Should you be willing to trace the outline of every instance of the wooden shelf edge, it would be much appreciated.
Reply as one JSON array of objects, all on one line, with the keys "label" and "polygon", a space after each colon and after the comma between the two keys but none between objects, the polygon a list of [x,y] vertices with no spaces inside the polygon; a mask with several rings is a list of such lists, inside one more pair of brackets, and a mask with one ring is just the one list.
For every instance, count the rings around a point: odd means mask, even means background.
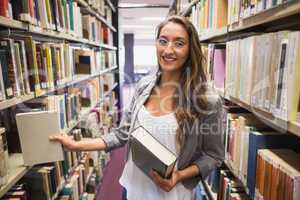
[{"label": "wooden shelf edge", "polygon": [[288,132],[300,137],[300,123],[296,122],[288,122],[274,116],[270,113],[268,113],[245,103],[233,97],[230,97],[227,99],[251,112],[265,123],[274,129],[280,132]]},{"label": "wooden shelf edge", "polygon": [[109,5],[113,12],[116,12],[116,9],[110,0],[106,0],[107,4]]},{"label": "wooden shelf edge", "polygon": [[215,39],[215,38],[226,37],[228,33],[228,29],[227,26],[220,29],[216,29],[218,30],[211,29],[204,31],[199,34],[200,38],[200,42],[209,41]]},{"label": "wooden shelf edge", "polygon": [[24,102],[30,100],[34,98],[34,93],[30,93],[32,94],[28,94],[23,96],[17,97],[13,97],[12,99],[8,99],[0,102],[0,110],[2,110]]},{"label": "wooden shelf edge", "polygon": [[20,21],[8,18],[1,16],[0,17],[0,26],[4,26],[10,28],[14,28],[23,30],[27,30],[28,28],[28,23],[27,23]]},{"label": "wooden shelf edge", "polygon": [[109,68],[101,71],[100,74],[100,75],[104,75],[102,74],[108,73],[118,68],[118,66],[114,66],[114,67]]},{"label": "wooden shelf edge", "polygon": [[296,14],[300,12],[300,1],[296,0],[288,2],[277,6],[263,11],[256,14],[243,19],[238,22],[234,23],[231,25],[229,25],[229,32],[235,32],[261,25],[290,16]]},{"label": "wooden shelf edge", "polygon": [[104,44],[100,44],[100,47],[105,49],[112,50],[117,50],[117,47],[112,46],[110,45]]},{"label": "wooden shelf edge", "polygon": [[[4,185],[0,188],[0,198],[5,195],[6,192],[14,185],[29,171],[31,167],[25,167],[23,164],[23,159],[22,154],[18,154],[20,153],[16,154],[10,155],[9,162],[10,165],[14,165],[15,166],[10,166],[9,174],[8,183]],[[14,162],[13,164],[10,162]]]},{"label": "wooden shelf edge", "polygon": [[77,3],[83,7],[88,7],[89,6],[87,2],[83,0],[76,0]]}]

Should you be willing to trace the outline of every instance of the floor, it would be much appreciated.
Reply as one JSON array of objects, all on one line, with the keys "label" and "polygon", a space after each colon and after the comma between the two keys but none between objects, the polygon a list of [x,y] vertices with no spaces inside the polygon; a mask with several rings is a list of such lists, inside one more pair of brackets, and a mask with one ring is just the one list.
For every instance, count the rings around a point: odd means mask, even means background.
[{"label": "floor", "polygon": [[[119,183],[119,179],[122,173],[125,164],[126,148],[127,147],[122,147],[111,152],[111,159],[104,170],[104,174],[102,184],[98,187],[96,196],[96,200],[120,200],[122,189]],[[123,94],[123,103],[124,107],[128,106],[132,97],[133,92],[134,88],[133,86],[122,86],[124,87],[120,90]]]}]

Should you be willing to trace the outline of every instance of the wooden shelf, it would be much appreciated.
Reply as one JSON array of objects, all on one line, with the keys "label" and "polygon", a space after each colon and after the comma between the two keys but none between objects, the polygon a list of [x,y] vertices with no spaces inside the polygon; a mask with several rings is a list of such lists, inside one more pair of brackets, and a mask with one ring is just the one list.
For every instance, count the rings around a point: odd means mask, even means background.
[{"label": "wooden shelf", "polygon": [[[76,75],[72,78],[73,80],[62,84],[57,86],[57,87],[52,89],[48,89],[42,90],[36,93],[35,96],[36,97],[40,97],[45,95],[48,94],[52,93],[56,91],[64,88],[67,87],[74,85],[83,81],[89,80],[96,77],[112,71],[118,68],[118,66],[114,66],[114,67],[107,69],[103,70],[100,72],[96,74],[90,75]],[[0,110],[1,108],[1,101],[0,103]]]},{"label": "wooden shelf", "polygon": [[4,26],[10,28],[14,28],[23,30],[27,30],[28,28],[28,23],[23,22],[21,21],[15,20],[1,16],[0,17],[0,26]]},{"label": "wooden shelf", "polygon": [[117,48],[113,46],[105,44],[101,44],[100,47],[104,49],[111,50],[117,50]]},{"label": "wooden shelf", "polygon": [[280,132],[289,132],[300,137],[300,123],[296,122],[288,122],[272,115],[272,114],[262,110],[254,107],[243,102],[233,97],[229,97],[228,101],[229,100],[234,103],[242,107],[256,115],[260,120],[269,126],[276,130]]},{"label": "wooden shelf", "polygon": [[83,7],[88,7],[89,6],[87,2],[83,0],[76,0],[77,3]]},{"label": "wooden shelf", "polygon": [[84,12],[92,15],[96,17],[96,18],[102,22],[109,28],[113,31],[116,32],[116,29],[109,23],[108,22],[105,18],[100,15],[100,13],[98,13],[92,8],[88,5],[87,6],[83,6],[83,10]]},{"label": "wooden shelf", "polygon": [[18,104],[32,99],[34,98],[34,93],[32,93],[30,94],[18,97],[13,97],[15,98],[5,100],[0,102],[0,110],[2,110]]},{"label": "wooden shelf", "polygon": [[67,40],[72,42],[76,42],[102,48],[105,49],[111,50],[115,50],[117,49],[116,47],[105,44],[99,43],[101,42],[91,41],[85,38],[79,38],[75,35],[69,32],[64,31],[66,30],[60,31],[44,29],[40,27],[33,25],[28,25],[28,32],[40,35],[54,38],[59,39]]},{"label": "wooden shelf", "polygon": [[206,42],[211,41],[216,39],[220,39],[220,38],[224,40],[224,38],[225,40],[228,33],[228,29],[227,27],[223,27],[223,28],[217,30],[209,29],[200,33],[199,36],[200,38],[200,42]]},{"label": "wooden shelf", "polygon": [[243,19],[229,26],[229,32],[235,32],[251,28],[256,26],[263,25],[267,24],[280,19],[291,16],[300,12],[300,2],[299,0],[295,0],[287,3],[282,4],[273,8],[266,10],[263,11],[254,15]]},{"label": "wooden shelf", "polygon": [[0,198],[14,185],[29,171],[30,167],[26,167],[25,168],[22,154],[13,154],[9,156],[9,174],[8,183],[0,188]]},{"label": "wooden shelf", "polygon": [[101,71],[100,74],[101,75],[111,72],[118,68],[118,66],[114,66],[114,67],[109,68]]},{"label": "wooden shelf", "polygon": [[116,12],[116,9],[110,0],[106,0],[106,3],[109,5],[113,12]]}]

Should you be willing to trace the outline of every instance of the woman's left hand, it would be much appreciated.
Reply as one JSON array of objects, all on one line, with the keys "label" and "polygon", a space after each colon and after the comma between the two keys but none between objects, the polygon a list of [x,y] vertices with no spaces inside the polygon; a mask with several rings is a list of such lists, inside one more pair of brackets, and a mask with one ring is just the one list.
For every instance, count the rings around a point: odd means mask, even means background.
[{"label": "woman's left hand", "polygon": [[156,172],[153,170],[150,171],[150,176],[151,176],[153,181],[154,181],[156,185],[163,189],[163,190],[167,192],[171,191],[174,186],[180,181],[180,175],[178,170],[174,170],[170,178],[171,179],[166,179],[162,177]]}]

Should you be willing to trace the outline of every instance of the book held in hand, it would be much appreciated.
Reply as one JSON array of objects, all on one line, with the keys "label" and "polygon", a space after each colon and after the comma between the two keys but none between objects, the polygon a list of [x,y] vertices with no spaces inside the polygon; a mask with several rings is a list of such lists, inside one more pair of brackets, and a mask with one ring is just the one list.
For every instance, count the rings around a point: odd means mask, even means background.
[{"label": "book held in hand", "polygon": [[151,169],[159,173],[163,178],[169,178],[172,173],[174,167],[177,159],[175,154],[172,152],[165,146],[152,136],[144,127],[139,127],[133,131],[131,135],[132,137],[131,146],[133,163],[134,162],[148,177]]},{"label": "book held in hand", "polygon": [[47,111],[39,111],[41,112],[36,112],[20,113],[16,115],[17,126],[19,134],[24,161],[24,166],[32,166],[38,164],[64,160],[63,151],[61,144],[49,141],[49,136],[59,134],[61,129],[60,130],[59,120],[57,112]]}]

